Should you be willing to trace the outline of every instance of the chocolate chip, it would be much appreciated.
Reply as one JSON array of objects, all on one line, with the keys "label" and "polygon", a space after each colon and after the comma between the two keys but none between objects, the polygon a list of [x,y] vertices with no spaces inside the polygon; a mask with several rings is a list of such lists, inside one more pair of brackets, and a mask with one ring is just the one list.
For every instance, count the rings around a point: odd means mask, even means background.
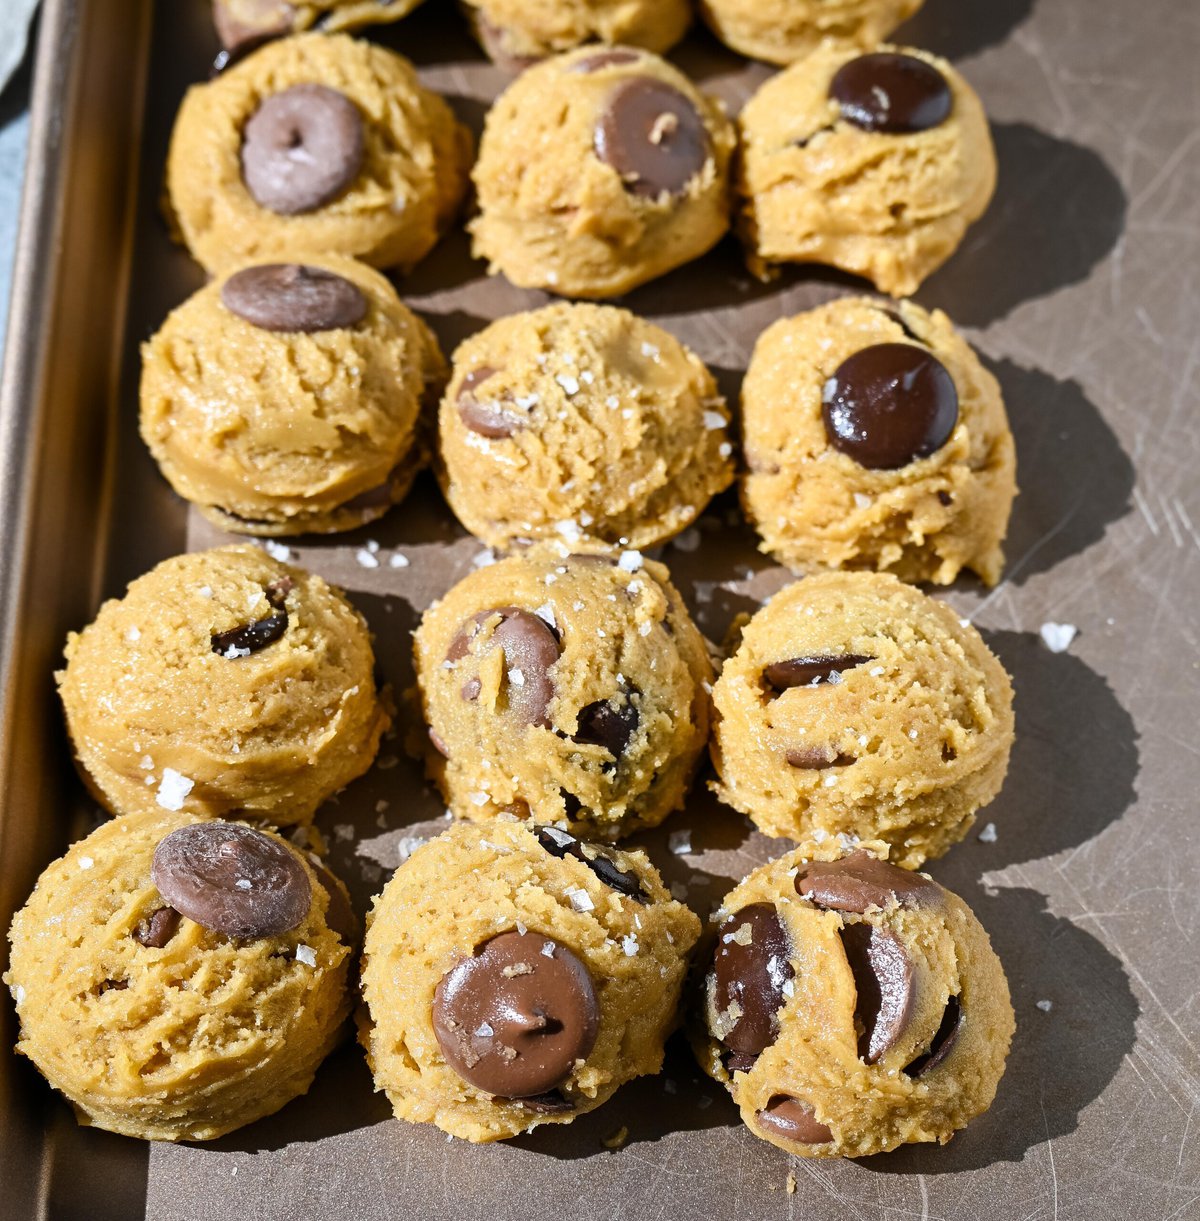
[{"label": "chocolate chip", "polygon": [[318,880],[329,896],[329,903],[325,913],[325,924],[348,947],[356,946],[359,934],[359,922],[342,887],[332,872],[324,864],[313,861],[312,866]]},{"label": "chocolate chip", "polygon": [[616,698],[618,702],[615,708],[610,700],[595,701],[581,709],[577,717],[578,728],[573,737],[574,742],[600,746],[617,760],[623,755],[639,723],[639,713],[631,698],[632,692],[621,691]]},{"label": "chocolate chip", "polygon": [[903,317],[898,311],[884,308],[879,311],[901,328],[906,337],[915,342],[924,345],[925,341],[922,337],[912,330]]},{"label": "chocolate chip", "polygon": [[739,1071],[746,1072],[750,1071],[758,1060],[758,1055],[738,1052],[729,1052],[723,1058],[724,1066],[730,1073]]},{"label": "chocolate chip", "polygon": [[294,6],[277,0],[254,0],[231,4],[229,0],[214,0],[213,20],[219,39],[228,52],[236,51],[240,57],[269,40],[288,33],[295,14]]},{"label": "chocolate chip", "polygon": [[598,158],[618,172],[628,192],[641,197],[656,198],[664,194],[678,196],[703,169],[711,156],[710,141],[702,119],[691,101],[678,89],[650,77],[639,76],[628,79],[614,88],[598,121],[594,136],[594,148]]},{"label": "chocolate chip", "polygon": [[915,987],[914,970],[907,950],[893,933],[865,922],[846,924],[841,930],[842,944],[855,981],[857,996],[854,1020],[859,1030],[858,1054],[867,1064],[874,1064],[900,1041],[910,1019]]},{"label": "chocolate chip", "polygon": [[834,745],[824,744],[789,748],[785,754],[786,760],[789,765],[798,769],[819,770],[835,766],[847,766],[857,761],[855,757],[838,752]]},{"label": "chocolate chip", "polygon": [[234,659],[260,650],[283,637],[288,627],[288,613],[281,606],[276,613],[246,625],[223,632],[211,634],[211,647],[213,652],[227,658]]},{"label": "chocolate chip", "polygon": [[577,1060],[586,1058],[595,1043],[599,1022],[599,1010],[592,981],[585,965],[566,945],[536,933],[511,931],[492,938],[445,974],[436,987],[432,1013],[435,1035],[449,1065],[463,1080],[485,1092],[505,1098],[536,1098],[554,1089],[569,1075]]},{"label": "chocolate chip", "polygon": [[793,978],[788,934],[774,907],[766,902],[747,906],[725,920],[718,930],[718,940],[710,971],[711,1002],[718,1019],[734,1006],[738,1015],[731,1026],[719,1037],[723,1045],[734,1052],[756,1055],[774,1042],[779,1032],[778,1013],[787,998],[783,986]]},{"label": "chocolate chip", "polygon": [[940,887],[918,873],[905,870],[861,850],[834,862],[813,862],[803,867],[796,877],[795,886],[799,894],[822,908],[861,914],[873,907],[884,908],[893,900],[903,906],[917,906],[937,901],[940,897]]},{"label": "chocolate chip", "polygon": [[472,6],[468,10],[477,36],[489,58],[499,67],[514,74],[521,72],[539,62],[542,57],[516,55],[509,50],[507,31],[491,22],[480,8]]},{"label": "chocolate chip", "polygon": [[271,583],[264,588],[264,595],[269,604],[278,611],[285,608],[287,595],[295,588],[295,579],[285,576]]},{"label": "chocolate chip", "polygon": [[275,936],[294,928],[307,916],[311,902],[311,882],[296,854],[275,839],[246,826],[219,821],[190,824],[172,831],[156,846],[150,875],[161,896],[180,914],[213,931],[235,938],[258,938]]},{"label": "chocolate chip", "polygon": [[935,68],[920,58],[893,52],[878,52],[860,56],[844,64],[834,75],[828,95],[838,103],[842,115],[848,122],[867,131],[896,134],[917,132],[935,127],[949,117],[953,100],[946,78]]},{"label": "chocolate chip", "polygon": [[958,394],[948,370],[928,351],[906,343],[882,343],[861,349],[841,364],[823,388],[823,415],[826,434],[831,446],[870,469],[897,469],[935,452],[951,437],[958,419]]},{"label": "chocolate chip", "polygon": [[953,496],[949,493],[943,490],[939,490],[937,493],[937,497],[940,503],[946,507],[950,506],[953,502]]},{"label": "chocolate chip", "polygon": [[320,84],[300,84],[266,97],[245,125],[241,155],[242,175],[248,191],[258,204],[279,215],[291,216],[313,211],[339,196],[357,177],[364,159],[363,119],[354,103],[342,93]]},{"label": "chocolate chip", "polygon": [[796,687],[807,687],[839,682],[844,671],[861,665],[874,659],[865,655],[848,654],[836,656],[804,656],[769,664],[763,670],[763,677],[768,687],[777,693]]},{"label": "chocolate chip", "polygon": [[400,476],[406,465],[402,462],[393,468],[384,482],[356,495],[337,506],[340,511],[359,511],[366,512],[390,507],[396,499],[396,491]]},{"label": "chocolate chip", "polygon": [[487,399],[476,393],[477,388],[484,382],[499,372],[490,366],[482,366],[466,374],[462,381],[456,397],[458,412],[465,426],[477,434],[490,439],[507,439],[525,426],[526,421],[516,413],[515,406],[507,393],[495,398]]},{"label": "chocolate chip", "polygon": [[575,1104],[559,1091],[551,1091],[546,1093],[531,1097],[516,1099],[521,1106],[533,1112],[545,1114],[559,1114],[575,1110]]},{"label": "chocolate chip", "polygon": [[331,271],[302,264],[263,264],[242,269],[229,277],[220,289],[221,302],[230,312],[257,327],[271,332],[308,333],[349,328],[360,322],[367,312],[367,299],[356,285]]},{"label": "chocolate chip", "polygon": [[766,1108],[757,1112],[756,1119],[760,1126],[781,1137],[802,1144],[823,1144],[834,1140],[830,1128],[816,1120],[813,1110],[808,1104],[787,1095],[775,1095],[770,1099]]},{"label": "chocolate chip", "polygon": [[915,1078],[935,1069],[947,1056],[955,1044],[961,1024],[962,1014],[960,998],[953,995],[948,998],[941,1022],[926,1052],[918,1056],[905,1067],[904,1072],[909,1076]]},{"label": "chocolate chip", "polygon": [[612,48],[590,54],[573,62],[567,70],[573,73],[590,74],[606,67],[630,64],[638,61],[641,57],[639,52],[625,48]]},{"label": "chocolate chip", "polygon": [[460,697],[467,702],[473,702],[478,699],[482,689],[482,685],[481,681],[478,677],[474,677],[467,680],[460,689]]},{"label": "chocolate chip", "polygon": [[140,924],[132,933],[133,938],[144,947],[160,949],[165,947],[174,936],[179,927],[180,913],[170,906],[159,907],[146,921]]},{"label": "chocolate chip", "polygon": [[570,856],[584,863],[602,883],[642,904],[650,900],[636,872],[621,870],[613,860],[601,848],[591,844],[586,845],[576,837],[558,827],[544,826],[537,830],[537,837],[542,847],[552,855],[560,859]]},{"label": "chocolate chip", "polygon": [[444,741],[438,733],[430,726],[427,732],[430,741],[439,754],[448,759],[450,758],[448,749]]}]

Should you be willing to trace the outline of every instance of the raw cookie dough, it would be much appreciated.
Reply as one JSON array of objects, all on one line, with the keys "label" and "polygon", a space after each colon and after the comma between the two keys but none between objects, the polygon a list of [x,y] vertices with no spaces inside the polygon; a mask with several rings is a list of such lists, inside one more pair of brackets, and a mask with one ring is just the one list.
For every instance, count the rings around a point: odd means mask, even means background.
[{"label": "raw cookie dough", "polygon": [[863,48],[873,47],[921,7],[923,0],[700,0],[700,11],[705,21],[723,43],[746,56],[778,64],[788,64],[809,54],[824,38]]},{"label": "raw cookie dough", "polygon": [[706,647],[663,566],[630,551],[614,556],[566,556],[545,547],[472,572],[427,611],[415,635],[416,671],[431,746],[427,753],[430,772],[456,816],[484,820],[506,810],[542,823],[565,823],[574,833],[609,840],[658,823],[682,804],[708,735],[710,663]]},{"label": "raw cookie dough", "polygon": [[519,542],[552,538],[578,543],[650,547],[679,533],[701,514],[711,497],[728,486],[734,476],[726,406],[704,364],[667,332],[619,308],[561,304],[500,319],[464,342],[454,354],[454,372],[440,410],[439,469],[445,496],[466,529],[501,551]]},{"label": "raw cookie dough", "polygon": [[319,577],[274,561],[254,546],[244,545],[173,557],[131,583],[124,598],[105,602],[92,625],[67,637],[65,669],[56,675],[79,767],[97,799],[114,814],[183,809],[192,817],[231,815],[263,819],[278,825],[308,822],[321,802],[367,770],[390,719],[376,691],[370,635],[360,613]]},{"label": "raw cookie dough", "polygon": [[227,822],[193,823],[189,815],[158,810],[109,821],[48,867],[10,929],[11,963],[4,979],[14,995],[21,1027],[18,1048],[74,1106],[80,1122],[129,1136],[160,1140],[209,1140],[271,1113],[306,1091],[350,1011],[346,983],[356,936],[345,890],[329,873],[277,836]]},{"label": "raw cookie dough", "polygon": [[545,1123],[565,1123],[605,1102],[621,1084],[661,1068],[664,1038],[675,1027],[678,998],[700,922],[685,906],[673,900],[645,854],[595,848],[554,827],[530,828],[513,820],[455,825],[414,853],[396,872],[373,906],[365,946],[360,1031],[377,1087],[386,1092],[398,1118],[430,1123],[459,1138],[481,1143],[510,1137]]},{"label": "raw cookie dough", "polygon": [[703,95],[675,68],[648,51],[584,48],[529,68],[498,99],[488,115],[473,176],[481,213],[470,223],[476,254],[521,287],[539,287],[568,296],[598,298],[617,296],[707,252],[729,228],[728,174],[736,134],[718,102]]},{"label": "raw cookie dough", "polygon": [[742,138],[739,190],[744,200],[738,224],[754,271],[765,275],[774,262],[821,262],[865,277],[891,296],[909,295],[956,250],[970,224],[983,214],[995,188],[996,162],[986,116],[975,92],[947,62],[917,49],[884,47],[869,56],[845,45],[825,44],[766,82],[746,106],[739,119]]},{"label": "raw cookie dough", "polygon": [[373,24],[397,21],[415,8],[422,0],[214,0],[213,17],[218,36],[226,50],[235,50],[250,44],[315,27],[326,33],[351,30]]},{"label": "raw cookie dough", "polygon": [[353,529],[377,518],[406,495],[427,454],[420,425],[422,404],[444,385],[446,365],[431,331],[401,302],[384,276],[346,257],[305,257],[303,264],[253,264],[215,280],[175,310],[142,350],[141,434],[172,487],[220,527],[240,533],[283,535]]},{"label": "raw cookie dough", "polygon": [[408,270],[427,254],[451,223],[464,192],[472,142],[443,99],[422,87],[409,61],[381,47],[342,35],[304,34],[270,43],[210,82],[191,87],[183,100],[172,135],[167,166],[169,201],[189,251],[211,274],[248,261],[294,260],[309,251],[356,256],[373,265]]},{"label": "raw cookie dough", "polygon": [[1005,974],[984,930],[963,900],[925,877],[888,864],[876,846],[840,858],[831,850],[811,861],[798,849],[756,870],[727,896],[716,915],[715,953],[711,957],[693,1043],[703,1069],[729,1089],[751,1131],[790,1153],[806,1157],[867,1156],[913,1142],[942,1142],[990,1106],[1002,1075],[1015,1024]]},{"label": "raw cookie dough", "polygon": [[940,310],[930,313],[908,302],[890,303],[859,298],[839,300],[772,325],[758,340],[742,388],[742,427],[747,469],[741,485],[743,509],[763,538],[762,549],[792,567],[867,567],[892,571],[908,581],[948,584],[967,566],[991,586],[999,579],[1003,565],[1002,546],[1016,489],[1014,446],[998,384]]},{"label": "raw cookie dough", "polygon": [[541,59],[589,43],[622,44],[663,54],[681,39],[691,20],[690,0],[463,0],[474,34],[493,61],[516,72]]},{"label": "raw cookie dough", "polygon": [[997,795],[1006,772],[1013,738],[1012,687],[1007,674],[971,625],[962,623],[952,609],[887,575],[830,573],[812,577],[786,587],[748,622],[713,691],[715,720],[711,751],[719,779],[713,787],[724,801],[750,816],[763,831],[811,846],[837,834],[887,842],[893,862],[912,869],[962,839],[974,821],[975,811]]}]

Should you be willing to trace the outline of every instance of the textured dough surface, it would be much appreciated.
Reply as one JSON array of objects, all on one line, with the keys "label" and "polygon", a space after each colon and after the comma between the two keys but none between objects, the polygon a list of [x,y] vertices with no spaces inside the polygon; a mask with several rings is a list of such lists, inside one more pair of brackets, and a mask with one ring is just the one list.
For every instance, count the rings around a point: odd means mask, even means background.
[{"label": "textured dough surface", "polygon": [[[447,501],[468,530],[501,551],[520,541],[556,539],[577,543],[650,547],[679,533],[700,515],[713,495],[727,487],[733,478],[727,409],[713,378],[701,361],[667,332],[624,310],[605,306],[564,304],[503,318],[465,341],[454,354],[454,370],[439,415],[440,474]],[[488,438],[467,427],[458,411],[464,378],[481,369],[497,370],[470,391],[477,403],[497,403],[524,424],[508,438]]]},{"label": "textured dough surface", "polygon": [[[561,556],[545,547],[528,555],[516,556],[471,573],[427,611],[415,635],[416,671],[425,718],[447,752],[428,751],[429,770],[457,817],[485,820],[513,808],[541,823],[566,823],[571,831],[586,838],[611,839],[660,822],[682,804],[708,735],[711,668],[706,647],[662,565],[637,558],[635,572],[604,557]],[[446,665],[447,650],[480,611],[516,606],[553,623],[563,651],[549,673],[554,683],[546,727],[520,722],[509,709],[510,692],[517,676],[492,638],[499,617],[488,618],[463,658]],[[600,745],[576,743],[581,708],[618,697],[623,690],[637,709],[637,726],[618,761]],[[461,689],[472,679],[480,681],[478,699],[464,699]]]},{"label": "textured dough surface", "polygon": [[[1003,1071],[1015,1024],[1006,977],[985,930],[961,898],[939,887],[939,899],[916,906],[870,907],[863,915],[823,909],[796,894],[795,873],[808,859],[836,859],[838,849],[809,853],[797,849],[754,871],[725,898],[715,917],[717,922],[751,904],[771,904],[790,935],[793,992],[779,1014],[779,1038],[764,1050],[750,1070],[729,1072],[710,1030],[721,1028],[721,1017],[705,999],[702,1029],[693,1028],[693,1044],[703,1069],[729,1088],[750,1131],[789,1152],[807,1157],[866,1156],[913,1142],[945,1142],[991,1104]],[[859,1058],[855,1014],[858,989],[839,934],[844,926],[865,922],[891,933],[909,953],[917,986],[904,1038],[872,1065]],[[814,1145],[787,1140],[757,1122],[757,1113],[781,1093],[806,1102],[832,1133],[833,1141]],[[930,1047],[950,997],[957,997],[963,1015],[953,1044],[939,1065],[910,1078],[903,1068]]]},{"label": "textured dough surface", "polygon": [[264,34],[299,33],[318,25],[325,34],[352,30],[375,24],[394,22],[407,15],[420,4],[421,0],[294,0],[215,0],[215,7],[222,12],[217,24],[245,37],[254,36],[256,31]]},{"label": "textured dough surface", "polygon": [[[108,821],[48,867],[10,929],[11,963],[5,979],[16,999],[21,1026],[18,1048],[74,1106],[81,1122],[130,1136],[162,1140],[209,1140],[271,1113],[307,1091],[319,1064],[332,1048],[351,1009],[346,987],[351,951],[325,923],[331,897],[320,877],[298,851],[311,880],[313,902],[300,925],[278,936],[241,940],[229,938],[181,916],[176,934],[161,949],[141,945],[131,934],[164,904],[149,875],[154,849],[169,832],[192,821],[188,814],[160,811]],[[296,957],[298,947],[311,949],[315,966]]]},{"label": "textured dough surface", "polygon": [[[608,851],[621,870],[636,872],[651,901],[642,904],[606,886],[582,861],[551,856],[528,829],[515,821],[498,820],[479,825],[457,824],[419,849],[398,869],[373,906],[365,945],[360,1033],[378,1089],[385,1091],[398,1117],[415,1122],[429,1122],[459,1138],[481,1143],[506,1138],[544,1123],[564,1123],[603,1104],[622,1083],[661,1069],[664,1039],[676,1025],[676,1009],[690,951],[699,933],[699,921],[685,906],[673,900],[645,854]],[[436,986],[444,974],[492,936],[521,928],[562,942],[582,960],[591,977],[599,1007],[599,1030],[593,1049],[559,1088],[577,1107],[566,1114],[541,1114],[468,1085],[446,1064],[432,1028],[431,1011]]]},{"label": "textured dough surface", "polygon": [[142,351],[141,434],[172,487],[220,526],[242,532],[278,535],[351,529],[376,518],[404,497],[426,456],[418,430],[423,400],[444,382],[445,363],[432,332],[401,302],[384,276],[353,260],[332,256],[304,257],[305,264],[332,272],[355,285],[369,302],[365,318],[352,327],[306,333],[270,331],[242,319],[222,304],[223,274],[173,311]]},{"label": "textured dough surface", "polygon": [[[584,48],[529,68],[497,100],[489,111],[473,175],[481,213],[470,223],[475,253],[517,286],[542,288],[569,296],[602,298],[619,295],[707,252],[728,229],[730,205],[728,173],[736,136],[719,103],[701,94],[676,68],[647,52],[635,63],[611,65],[589,73],[573,69],[574,63],[595,53],[594,48]],[[593,149],[595,126],[613,89],[638,75],[649,77],[682,91],[703,118],[713,153],[680,197],[643,198],[627,191],[618,172],[597,157]]]},{"label": "textured dough surface", "polygon": [[[172,134],[166,171],[170,204],[190,252],[211,274],[243,262],[293,258],[308,251],[356,256],[373,266],[409,269],[423,258],[449,226],[463,196],[471,153],[471,139],[443,99],[422,87],[409,61],[383,48],[342,35],[303,34],[270,43],[208,83],[193,86],[184,97]],[[255,202],[241,178],[242,129],[264,98],[299,84],[318,83],[342,92],[360,111],[364,124],[365,158],[358,176],[342,194],[317,210],[294,216],[279,215]]]},{"label": "textured dough surface", "polygon": [[863,48],[873,47],[921,7],[923,0],[700,0],[700,12],[717,37],[729,47],[747,56],[777,64],[788,64],[809,54],[825,38]]},{"label": "textured dough surface", "polygon": [[[910,869],[942,853],[968,833],[976,810],[996,796],[1006,772],[1013,737],[1012,684],[973,626],[963,624],[952,609],[887,575],[830,573],[807,578],[783,589],[745,625],[737,651],[725,664],[714,690],[715,726],[710,748],[719,779],[714,788],[723,800],[750,816],[763,831],[811,845],[837,834],[887,842],[894,863]],[[764,668],[789,658],[861,656],[869,660],[841,669],[839,681],[789,688],[776,696],[764,679]],[[849,762],[813,767],[789,765],[785,755],[796,748],[827,752]]]},{"label": "textured dough surface", "polygon": [[[106,601],[92,624],[67,638],[65,669],[56,675],[77,760],[96,797],[113,813],[153,812],[176,800],[191,817],[220,816],[262,818],[278,825],[307,822],[323,800],[369,768],[389,718],[376,692],[370,638],[362,616],[321,578],[273,560],[247,544],[171,558],[132,583],[123,599]],[[211,637],[277,614],[264,591],[283,579],[294,583],[286,593],[287,629],[279,639],[244,657],[214,653]]]},{"label": "textured dough surface", "polygon": [[944,122],[930,129],[903,135],[864,131],[841,118],[837,103],[827,95],[837,69],[860,53],[857,48],[828,43],[768,80],[743,109],[739,121],[742,138],[739,189],[743,201],[738,226],[756,271],[780,262],[816,262],[864,276],[891,296],[908,296],[956,250],[968,228],[985,210],[996,186],[996,160],[986,117],[976,93],[946,61],[912,48],[881,47],[925,60],[944,76],[952,93],[952,111]]},{"label": "textured dough surface", "polygon": [[[742,507],[763,538],[762,549],[792,567],[872,568],[888,570],[908,581],[950,584],[966,566],[990,585],[999,579],[1003,564],[1002,546],[1015,493],[1015,448],[998,384],[941,311],[928,312],[909,302],[887,303],[855,298],[839,300],[772,325],[758,338],[742,387],[742,427],[747,469],[742,482]],[[830,445],[822,417],[823,388],[844,360],[870,344],[910,342],[926,347],[949,372],[958,395],[959,422],[949,440],[931,455],[893,470],[869,469]]]}]

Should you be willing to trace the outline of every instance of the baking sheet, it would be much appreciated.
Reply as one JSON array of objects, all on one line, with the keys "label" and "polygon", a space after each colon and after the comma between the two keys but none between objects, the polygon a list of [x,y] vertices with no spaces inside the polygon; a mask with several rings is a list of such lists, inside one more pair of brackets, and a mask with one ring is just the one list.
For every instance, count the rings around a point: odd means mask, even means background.
[{"label": "baking sheet", "polygon": [[[998,197],[958,254],[916,297],[960,322],[1002,382],[1017,441],[1020,482],[1005,582],[991,593],[964,581],[945,596],[978,624],[1016,681],[1018,733],[1008,784],[978,825],[995,824],[994,842],[972,836],[929,870],[974,905],[1008,970],[1019,1029],[994,1108],[944,1148],[917,1147],[858,1162],[803,1162],[753,1138],[675,1040],[662,1076],[632,1084],[592,1115],[503,1144],[477,1148],[391,1119],[353,1045],[334,1054],[306,1099],[210,1146],[151,1146],[81,1129],[26,1065],[0,1057],[0,1163],[13,1200],[53,1217],[193,1218],[350,1216],[362,1218],[807,1216],[841,1218],[1200,1217],[1200,1064],[1195,717],[1200,708],[1200,496],[1197,397],[1200,237],[1200,22],[1186,1],[930,0],[903,36],[955,60],[984,97],[1001,161]],[[75,91],[41,90],[41,195],[26,205],[26,243],[77,257],[42,284],[35,267],[21,269],[3,393],[5,479],[31,488],[19,514],[5,501],[7,627],[16,646],[5,679],[0,915],[22,900],[32,875],[91,815],[70,776],[48,675],[64,631],[160,557],[224,540],[171,496],[136,438],[137,346],[202,276],[168,241],[156,208],[169,125],[186,82],[203,78],[214,45],[202,1],[52,0],[39,69]],[[480,559],[483,548],[460,531],[426,475],[400,512],[340,540],[301,540],[291,557],[344,586],[371,620],[384,670],[398,690],[410,683],[409,634],[426,604]],[[756,335],[774,319],[863,286],[833,273],[797,268],[766,287],[750,280],[731,242],[704,258],[622,301],[692,345],[734,396]],[[375,769],[320,815],[337,867],[363,904],[415,838],[436,830],[443,807],[393,740]],[[787,579],[755,550],[728,496],[663,556],[710,638]],[[641,841],[701,915],[746,871],[782,848],[706,795],[701,781],[687,811]],[[449,349],[488,320],[547,300],[485,276],[460,230],[398,287]],[[448,0],[431,0],[410,19],[372,35],[410,56],[474,129],[508,78],[481,60]],[[735,109],[767,74],[696,32],[671,58]],[[138,132],[143,37],[151,37],[140,181],[88,159],[114,155],[110,129]],[[1038,635],[1046,622],[1073,623],[1080,632],[1065,653],[1051,653]],[[688,827],[694,851],[672,855],[665,835]],[[370,539],[380,545],[378,569],[355,558]],[[11,422],[23,408],[39,426],[27,437]],[[615,1152],[602,1143],[624,1126],[628,1143]],[[13,451],[25,442],[37,451],[24,468]]]}]

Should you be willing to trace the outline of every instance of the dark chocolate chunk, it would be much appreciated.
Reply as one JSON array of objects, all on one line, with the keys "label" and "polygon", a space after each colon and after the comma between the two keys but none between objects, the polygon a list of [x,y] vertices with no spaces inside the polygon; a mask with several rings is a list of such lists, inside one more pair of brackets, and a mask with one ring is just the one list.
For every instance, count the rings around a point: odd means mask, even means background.
[{"label": "dark chocolate chunk", "polygon": [[358,108],[344,94],[320,84],[300,84],[266,97],[245,124],[241,154],[242,176],[248,191],[258,204],[277,214],[291,216],[313,211],[339,196],[357,178],[365,156],[363,121]]},{"label": "dark chocolate chunk", "polygon": [[434,1032],[449,1066],[468,1083],[491,1094],[507,1098],[536,1098],[556,1088],[570,1073],[577,1059],[585,1059],[595,1043],[600,1013],[588,968],[566,945],[536,933],[503,932],[477,948],[472,957],[460,961],[438,982],[432,1009]]},{"label": "dark chocolate chunk", "polygon": [[597,745],[603,748],[617,760],[623,755],[639,723],[639,713],[631,698],[633,692],[621,691],[616,697],[618,701],[615,708],[610,700],[595,701],[581,709],[578,715],[578,728],[572,739],[577,743]]},{"label": "dark chocolate chunk", "polygon": [[650,77],[636,76],[625,80],[614,88],[596,125],[594,137],[595,154],[619,173],[627,191],[646,198],[682,194],[688,184],[703,170],[711,155],[709,136],[692,102],[678,89]]},{"label": "dark chocolate chunk", "polygon": [[758,1125],[774,1134],[801,1144],[822,1144],[832,1141],[833,1137],[830,1128],[816,1120],[813,1110],[808,1104],[787,1095],[776,1095],[769,1100],[768,1106],[755,1114]]},{"label": "dark chocolate chunk", "polygon": [[904,1072],[911,1077],[916,1078],[938,1067],[950,1052],[956,1041],[961,1024],[962,1014],[960,997],[953,995],[948,998],[941,1022],[926,1052],[918,1056],[904,1068]]},{"label": "dark chocolate chunk", "polygon": [[953,502],[953,497],[950,493],[940,489],[937,493],[937,497],[940,503],[946,507],[950,506]]},{"label": "dark chocolate chunk", "polygon": [[456,397],[458,412],[465,426],[477,434],[490,439],[507,439],[525,426],[526,420],[518,413],[508,393],[490,399],[476,391],[483,382],[495,375],[497,370],[489,366],[481,366],[467,374],[462,381]]},{"label": "dark chocolate chunk", "polygon": [[878,859],[865,851],[858,851],[834,862],[813,862],[803,867],[796,877],[795,886],[798,894],[823,908],[860,914],[872,907],[884,908],[893,900],[903,906],[917,906],[938,901],[941,891],[937,884],[919,874]]},{"label": "dark chocolate chunk", "polygon": [[180,920],[180,913],[170,906],[164,906],[155,910],[147,920],[138,925],[132,934],[133,938],[144,947],[160,949],[165,947],[174,936],[178,929]]},{"label": "dark chocolate chunk", "polygon": [[440,755],[448,759],[450,758],[448,749],[444,741],[438,733],[432,727],[428,727],[428,736],[431,743]]},{"label": "dark chocolate chunk", "polygon": [[236,938],[259,938],[279,935],[297,926],[308,913],[311,902],[311,882],[297,855],[277,840],[251,828],[221,821],[212,821],[187,825],[171,832],[156,846],[150,877],[164,899],[182,915],[211,930]]},{"label": "dark chocolate chunk", "polygon": [[288,614],[280,601],[276,613],[246,625],[223,632],[211,634],[211,647],[213,652],[227,658],[237,658],[260,650],[280,639],[288,628]]},{"label": "dark chocolate chunk", "polygon": [[923,131],[941,124],[951,113],[953,98],[945,76],[921,58],[893,52],[876,52],[851,59],[837,71],[830,86],[829,96],[838,103],[842,115],[848,122],[867,131],[899,134]]},{"label": "dark chocolate chunk", "polygon": [[[787,932],[773,905],[759,902],[743,908],[723,922],[718,931],[718,939],[710,971],[712,1004],[717,1016],[736,1006],[740,1014],[720,1040],[731,1051],[748,1055],[757,1055],[774,1042],[779,1032],[778,1013],[786,1001],[784,987],[794,976]],[[748,929],[749,941],[743,945]]]},{"label": "dark chocolate chunk", "polygon": [[900,1041],[910,1019],[915,986],[913,965],[906,949],[893,933],[865,922],[846,924],[841,931],[842,945],[855,980],[857,996],[855,1012],[856,1025],[860,1030],[858,1050],[860,1058],[873,1065]]},{"label": "dark chocolate chunk", "polygon": [[265,264],[245,268],[231,275],[220,288],[222,304],[238,317],[261,329],[274,332],[307,333],[349,328],[360,322],[367,312],[367,299],[356,285],[331,271],[302,264]]},{"label": "dark chocolate chunk", "polygon": [[833,657],[807,656],[793,658],[770,664],[763,669],[763,678],[767,686],[777,694],[794,687],[807,687],[839,682],[844,671],[861,665],[874,659],[866,655],[847,654]]},{"label": "dark chocolate chunk", "polygon": [[823,387],[823,416],[827,438],[832,446],[868,469],[897,469],[935,452],[950,438],[958,421],[958,397],[954,382],[945,367],[927,350],[908,343],[883,343],[863,348],[843,362]]},{"label": "dark chocolate chunk", "polygon": [[615,47],[595,52],[575,61],[568,70],[573,73],[588,74],[598,71],[606,67],[625,65],[637,62],[641,57],[639,52],[630,48]]},{"label": "dark chocolate chunk", "polygon": [[738,1052],[728,1052],[723,1059],[726,1070],[732,1073],[739,1071],[747,1072],[751,1070],[758,1059],[758,1055]]},{"label": "dark chocolate chunk", "polygon": [[555,1090],[535,1096],[517,1099],[521,1106],[536,1113],[547,1114],[561,1114],[575,1109],[575,1103],[566,1097],[559,1091]]},{"label": "dark chocolate chunk", "polygon": [[785,753],[786,760],[789,765],[801,769],[818,770],[836,766],[847,766],[857,761],[855,757],[841,753],[831,744],[809,745],[789,748]]},{"label": "dark chocolate chunk", "polygon": [[592,844],[586,844],[565,830],[551,826],[542,826],[536,831],[539,842],[546,851],[559,859],[570,856],[584,863],[602,883],[621,893],[642,903],[649,902],[649,895],[645,892],[640,879],[634,871],[621,870],[602,848]]}]

